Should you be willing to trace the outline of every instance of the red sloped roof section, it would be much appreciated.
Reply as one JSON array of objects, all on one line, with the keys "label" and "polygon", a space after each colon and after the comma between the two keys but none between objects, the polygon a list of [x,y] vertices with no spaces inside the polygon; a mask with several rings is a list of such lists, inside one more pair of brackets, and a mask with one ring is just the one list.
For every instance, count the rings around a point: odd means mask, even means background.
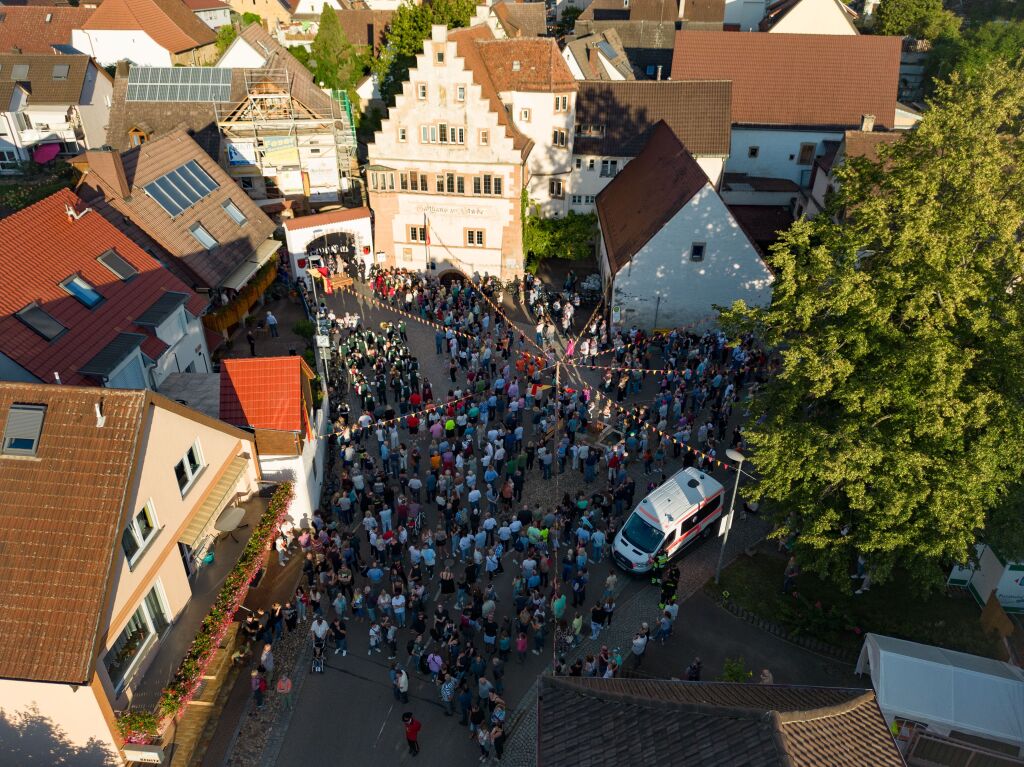
[{"label": "red sloped roof section", "polygon": [[223,421],[241,427],[299,432],[309,436],[309,424],[303,402],[303,375],[312,380],[314,373],[302,358],[297,356],[225,359],[221,365],[220,416]]},{"label": "red sloped roof section", "polygon": [[[207,303],[98,213],[89,210],[71,190],[63,190],[0,221],[0,262],[3,266],[0,288],[0,350],[44,382],[54,382],[55,371],[66,384],[96,384],[78,373],[78,369],[98,353],[120,332],[139,332],[133,322],[167,290],[192,295],[187,305],[194,314]],[[49,343],[14,316],[33,301],[68,329]],[[59,285],[74,274],[82,276],[104,299],[90,310]],[[139,272],[125,283],[97,259],[110,248]],[[77,220],[67,213],[68,206],[80,213]],[[31,267],[25,267],[30,256]]]}]

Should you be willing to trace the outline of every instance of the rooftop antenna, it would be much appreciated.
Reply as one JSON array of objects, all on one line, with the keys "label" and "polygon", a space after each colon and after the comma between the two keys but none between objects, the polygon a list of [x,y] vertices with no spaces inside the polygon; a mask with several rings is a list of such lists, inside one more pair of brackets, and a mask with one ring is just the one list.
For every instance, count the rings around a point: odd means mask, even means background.
[{"label": "rooftop antenna", "polygon": [[101,397],[99,401],[95,405],[96,418],[96,422],[97,428],[102,428],[105,424],[105,416],[103,413],[103,398]]}]

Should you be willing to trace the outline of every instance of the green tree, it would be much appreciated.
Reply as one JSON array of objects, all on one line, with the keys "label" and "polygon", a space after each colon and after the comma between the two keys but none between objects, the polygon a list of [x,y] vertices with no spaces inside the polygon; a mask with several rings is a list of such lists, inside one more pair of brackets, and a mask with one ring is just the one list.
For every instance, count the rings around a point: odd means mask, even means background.
[{"label": "green tree", "polygon": [[358,99],[354,97],[354,88],[364,72],[367,62],[366,55],[350,42],[342,28],[336,10],[325,4],[322,10],[317,34],[312,43],[307,67],[312,65],[315,78],[329,88],[347,91],[354,103],[358,103]]},{"label": "green tree", "polygon": [[753,310],[739,302],[723,314],[723,322],[734,331],[756,328],[780,350],[781,368],[754,403],[756,418],[747,432],[760,478],[751,494],[776,501],[779,537],[795,536],[796,552],[804,567],[843,582],[856,553],[864,554],[876,581],[888,580],[897,568],[922,588],[944,577],[940,566],[965,559],[995,510],[1024,473],[1018,457],[1024,450],[1024,369],[1017,362],[1024,334],[1022,222],[1024,218],[1024,73],[997,61],[969,79],[956,75],[940,85],[919,126],[883,152],[884,165],[852,160],[839,171],[841,185],[833,204],[846,215],[840,226],[826,216],[795,222],[772,250],[771,260],[776,277],[770,308]]},{"label": "green tree", "polygon": [[215,43],[216,48],[219,55],[223,54],[235,39],[238,33],[233,23],[220,27],[217,31]]},{"label": "green tree", "polygon": [[574,6],[570,6],[565,8],[561,16],[558,20],[554,28],[556,36],[563,37],[573,33],[576,21],[582,12],[581,8]]},{"label": "green tree", "polygon": [[967,75],[972,75],[984,69],[995,59],[1001,59],[1019,67],[1023,64],[1021,56],[1024,49],[1024,21],[996,21],[966,30],[962,36],[941,38],[935,41],[928,62],[928,74],[934,80],[947,78],[954,70]]},{"label": "green tree", "polygon": [[539,262],[546,258],[563,258],[575,260],[589,259],[593,257],[594,248],[593,244],[597,233],[597,217],[595,213],[579,214],[571,211],[563,218],[541,218],[531,213],[526,213],[524,220],[523,250],[527,258],[527,268],[534,271]]},{"label": "green tree", "polygon": [[392,17],[386,34],[384,47],[370,66],[377,77],[382,98],[387,102],[391,101],[394,94],[401,90],[401,83],[407,78],[409,70],[415,63],[415,56],[422,51],[424,40],[430,37],[432,24],[443,24],[451,28],[467,27],[476,9],[474,0],[437,0],[416,6],[407,1],[399,5]]},{"label": "green tree", "polygon": [[885,35],[911,36],[919,39],[934,40],[944,36],[956,36],[960,27],[960,19],[954,14],[943,7],[942,0],[883,0],[876,13],[876,32]]}]

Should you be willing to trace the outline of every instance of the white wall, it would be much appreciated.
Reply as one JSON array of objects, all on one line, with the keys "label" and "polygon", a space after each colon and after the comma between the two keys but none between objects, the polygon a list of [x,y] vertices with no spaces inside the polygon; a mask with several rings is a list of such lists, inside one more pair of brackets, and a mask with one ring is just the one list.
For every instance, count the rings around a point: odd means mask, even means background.
[{"label": "white wall", "polygon": [[90,149],[100,148],[105,145],[111,105],[113,84],[105,72],[101,73],[91,62],[88,67],[78,109],[85,138],[86,147]]},{"label": "white wall", "polygon": [[839,7],[837,0],[800,0],[780,21],[769,30],[770,33],[844,35],[855,35],[859,34],[849,14]]},{"label": "white wall", "polygon": [[195,15],[206,24],[213,29],[230,24],[230,8],[218,8],[214,9],[196,11]]},{"label": "white wall", "polygon": [[[815,143],[815,157],[824,151],[823,142],[827,140],[840,141],[843,137],[843,131],[808,130],[753,128],[734,126],[732,130],[730,155],[725,166],[726,173],[742,173],[753,176],[789,179],[802,186],[809,184],[813,161],[806,165],[798,165],[800,146],[804,143]],[[757,158],[749,158],[749,148],[756,145],[759,149]]]},{"label": "white wall", "polygon": [[[294,498],[289,507],[289,516],[295,524],[301,527],[311,527],[313,513],[319,506],[326,463],[327,438],[304,440],[302,455],[292,455],[278,456],[260,454],[260,467],[264,481],[290,481],[294,483]],[[314,433],[323,437],[330,426],[326,413],[326,398],[319,412],[314,414]]]},{"label": "white wall", "polygon": [[[549,92],[510,92],[501,94],[503,103],[510,105],[509,113],[517,128],[535,143],[527,162],[531,176],[528,190],[531,201],[537,202],[543,216],[560,216],[565,214],[569,182],[568,175],[572,167],[572,151],[576,92],[558,93],[569,97],[569,111],[554,112],[556,94]],[[562,181],[564,193],[562,198],[551,197],[549,181],[554,178]],[[553,132],[557,129],[566,132],[566,147],[553,145]],[[524,110],[528,110],[529,120],[524,120]]]},{"label": "white wall", "polygon": [[312,14],[319,15],[323,11],[324,4],[336,10],[340,10],[341,7],[337,0],[299,0],[293,12],[295,14]]},{"label": "white wall", "polygon": [[[683,207],[633,258],[614,278],[612,306],[623,310],[623,325],[635,325],[649,330],[658,327],[674,327],[707,319],[714,313],[713,305],[728,305],[742,297],[748,304],[765,305],[770,301],[772,277],[758,253],[709,183]],[[706,246],[703,260],[695,263],[689,258],[693,242],[704,242]]]},{"label": "white wall", "polygon": [[760,22],[763,18],[768,4],[766,0],[725,0],[724,24],[738,24],[741,31],[756,31]]},{"label": "white wall", "polygon": [[[158,388],[170,373],[185,372],[191,363],[194,367],[194,372],[201,373],[210,372],[210,357],[203,327],[201,321],[185,312],[182,307],[175,314],[165,322],[166,329],[161,332],[161,328],[156,329],[158,337],[167,342],[171,339],[178,339],[163,354],[153,371],[153,385]],[[186,316],[186,333],[174,332],[181,313]]]},{"label": "white wall", "polygon": [[569,47],[567,45],[562,52],[563,59],[565,60],[573,76],[577,80],[585,80],[586,78],[575,56]]},{"label": "white wall", "polygon": [[[304,269],[299,269],[298,260],[307,258],[306,249],[311,241],[326,234],[345,232],[354,236],[355,257],[366,262],[368,268],[373,262],[374,249],[373,244],[371,218],[367,216],[359,219],[320,226],[311,226],[299,229],[285,229],[286,244],[289,255],[289,263],[292,277],[309,278]],[[369,247],[369,253],[363,254],[363,247]]]},{"label": "white wall", "polygon": [[173,65],[172,54],[157,43],[147,34],[140,30],[84,30],[74,29],[72,33],[72,45],[77,49],[92,56],[102,66],[107,66],[126,59],[139,66],[169,67]]},{"label": "white wall", "polygon": [[[91,765],[123,763],[92,686],[88,685],[76,686],[0,679],[0,714],[17,728],[20,723],[30,724],[17,744],[21,758],[3,763],[13,765],[29,764],[54,765],[54,753],[62,753],[62,749],[54,748],[55,741],[63,740],[73,749],[84,749],[65,763]],[[26,639],[11,636],[8,641],[22,641]],[[6,752],[5,745],[15,745],[0,743],[0,751]]]},{"label": "white wall", "polygon": [[258,68],[263,66],[266,60],[264,55],[251,46],[243,38],[237,37],[214,66],[222,68]]},{"label": "white wall", "polygon": [[592,0],[556,0],[555,7],[556,11],[556,15],[559,19],[567,8],[577,8],[583,11],[591,5]]}]

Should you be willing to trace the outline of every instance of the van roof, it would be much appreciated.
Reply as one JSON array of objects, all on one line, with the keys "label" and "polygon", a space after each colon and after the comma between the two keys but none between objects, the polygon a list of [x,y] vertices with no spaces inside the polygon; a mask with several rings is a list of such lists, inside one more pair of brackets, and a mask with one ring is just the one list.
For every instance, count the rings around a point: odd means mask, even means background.
[{"label": "van roof", "polygon": [[723,487],[717,480],[693,467],[689,467],[679,471],[668,480],[645,497],[636,508],[649,522],[657,522],[666,532],[703,500],[721,491]]}]

